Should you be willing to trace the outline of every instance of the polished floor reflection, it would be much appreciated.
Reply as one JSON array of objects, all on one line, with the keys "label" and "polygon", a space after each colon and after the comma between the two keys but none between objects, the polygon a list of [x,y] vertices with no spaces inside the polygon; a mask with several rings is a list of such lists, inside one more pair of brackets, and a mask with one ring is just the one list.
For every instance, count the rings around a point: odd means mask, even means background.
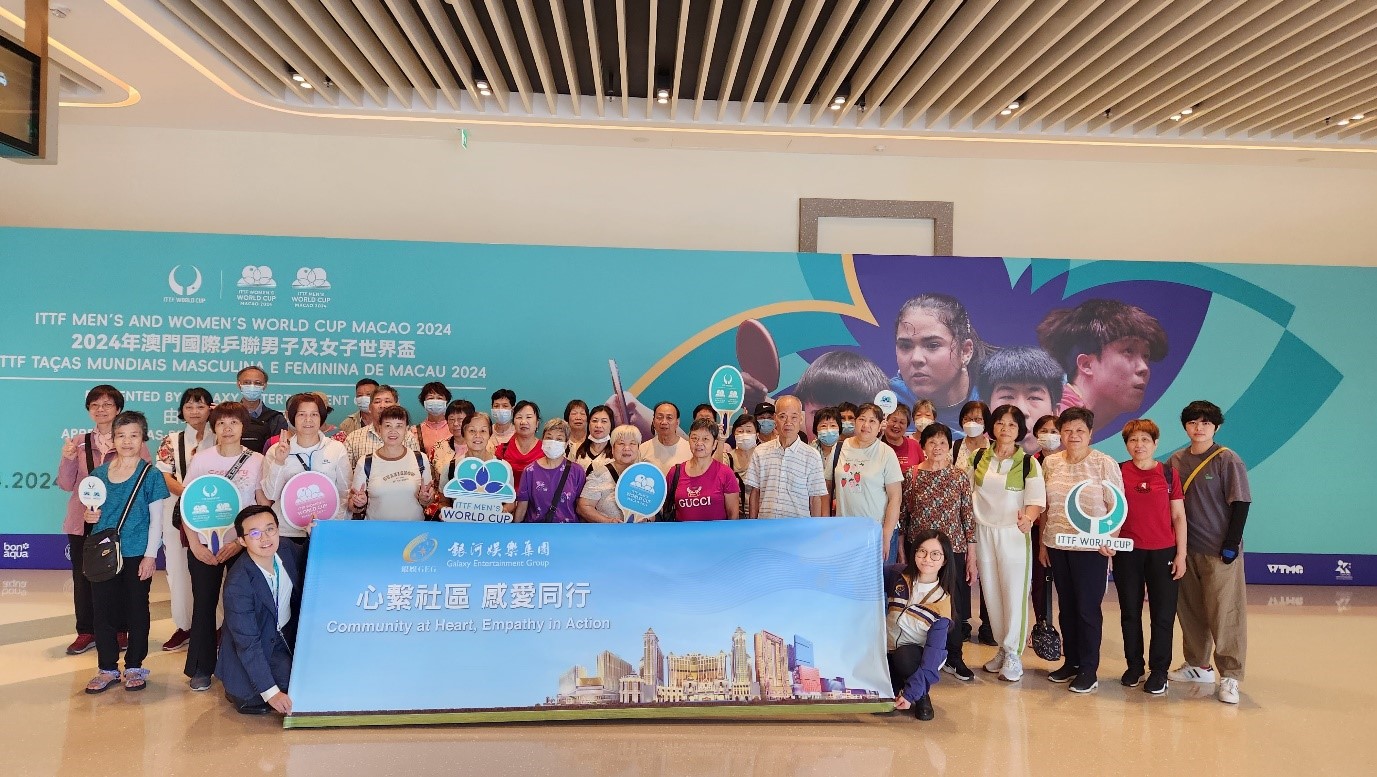
[{"label": "polished floor reflection", "polygon": [[[1025,680],[1011,685],[979,671],[976,683],[963,685],[946,676],[933,694],[938,718],[926,724],[904,717],[853,716],[804,722],[582,724],[284,731],[277,717],[248,718],[233,713],[215,685],[209,693],[191,693],[180,671],[184,653],[154,653],[146,664],[152,671],[148,690],[134,695],[117,688],[95,697],[81,693],[96,666],[95,652],[69,658],[62,651],[71,638],[70,579],[64,573],[0,571],[0,702],[0,775],[278,774],[343,776],[410,773],[557,774],[561,777],[655,775],[868,777],[893,774],[1279,774],[1371,774],[1377,750],[1367,717],[1377,704],[1372,655],[1377,633],[1377,589],[1254,586],[1250,592],[1250,657],[1240,705],[1223,705],[1204,687],[1174,684],[1165,698],[1117,684],[1124,665],[1114,596],[1108,597],[1101,685],[1097,693],[1079,697],[1045,680],[1046,663],[1027,653]],[[154,589],[154,650],[172,632],[162,580]],[[387,672],[386,666],[341,667],[340,683],[362,673]],[[970,644],[967,661],[974,667],[994,649]]]}]

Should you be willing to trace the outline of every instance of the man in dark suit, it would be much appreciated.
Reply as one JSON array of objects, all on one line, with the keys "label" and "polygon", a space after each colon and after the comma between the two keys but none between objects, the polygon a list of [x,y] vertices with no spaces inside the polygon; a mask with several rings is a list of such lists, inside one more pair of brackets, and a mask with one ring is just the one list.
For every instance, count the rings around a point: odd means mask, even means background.
[{"label": "man in dark suit", "polygon": [[235,518],[235,528],[240,542],[247,551],[236,561],[226,577],[223,592],[225,638],[221,644],[215,672],[224,686],[226,696],[241,714],[265,714],[273,710],[285,715],[292,711],[292,701],[286,692],[290,676],[297,614],[300,604],[305,548],[298,548],[295,543],[279,543],[277,518],[269,506],[254,505],[244,509]]}]

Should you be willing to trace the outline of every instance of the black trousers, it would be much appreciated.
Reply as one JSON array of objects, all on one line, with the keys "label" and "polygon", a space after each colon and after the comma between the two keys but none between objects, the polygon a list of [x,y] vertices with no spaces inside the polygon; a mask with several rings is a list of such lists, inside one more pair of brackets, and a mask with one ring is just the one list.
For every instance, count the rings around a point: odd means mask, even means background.
[{"label": "black trousers", "polygon": [[148,637],[150,626],[149,598],[152,580],[139,580],[138,568],[143,557],[124,557],[122,571],[114,578],[104,582],[90,584],[93,597],[94,627],[100,669],[110,671],[118,670],[119,652],[117,634],[120,624],[118,618],[124,618],[129,635],[125,661],[126,669],[141,667],[148,652]]},{"label": "black trousers", "polygon": [[186,549],[192,586],[193,605],[192,624],[183,674],[192,678],[213,675],[217,659],[216,621],[222,586],[227,564],[207,565],[196,558],[190,549]]},{"label": "black trousers", "polygon": [[963,644],[968,638],[971,613],[971,586],[966,580],[965,572],[967,560],[967,553],[954,553],[948,562],[955,572],[955,590],[951,592],[953,626],[948,630],[947,645],[948,655],[946,660],[949,664],[962,659]]},{"label": "black trousers", "polygon": [[1107,584],[1108,558],[1093,551],[1071,551],[1049,547],[1048,552],[1058,597],[1059,619],[1063,640],[1063,649],[1067,663],[1078,668],[1081,673],[1098,673],[1103,624],[1102,603]]},{"label": "black trousers", "polygon": [[1174,547],[1156,550],[1119,551],[1112,559],[1114,578],[1119,600],[1126,661],[1129,668],[1144,669],[1144,638],[1142,615],[1145,591],[1148,600],[1151,639],[1147,667],[1151,671],[1168,671],[1172,655],[1172,645],[1179,583],[1172,579],[1171,564],[1176,552]]},{"label": "black trousers", "polygon": [[1031,601],[1036,620],[1050,620],[1052,613],[1046,612],[1048,601],[1048,595],[1045,589],[1049,583],[1046,578],[1050,571],[1048,567],[1044,567],[1039,560],[1038,548],[1042,547],[1040,524],[1034,524],[1031,531],[1033,552],[1032,557],[1031,592]]},{"label": "black trousers", "polygon": [[[894,650],[887,653],[887,657],[893,690],[896,695],[904,689],[909,678],[919,671],[922,665],[925,646],[908,644],[900,646]],[[955,628],[951,631],[960,631]]]},{"label": "black trousers", "polygon": [[[94,601],[92,585],[82,571],[84,555],[85,535],[67,535],[73,582],[73,600],[77,634],[95,635]],[[122,632],[128,630],[121,601],[113,612],[114,623],[117,631]],[[85,524],[88,534],[92,525]]]}]

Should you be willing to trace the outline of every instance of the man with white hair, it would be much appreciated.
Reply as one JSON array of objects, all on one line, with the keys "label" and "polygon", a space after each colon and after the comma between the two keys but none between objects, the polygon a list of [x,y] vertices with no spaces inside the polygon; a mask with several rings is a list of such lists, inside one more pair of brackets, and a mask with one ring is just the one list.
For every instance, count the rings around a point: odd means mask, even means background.
[{"label": "man with white hair", "polygon": [[748,493],[749,518],[773,518],[820,517],[824,514],[827,492],[820,453],[799,438],[804,416],[802,403],[794,396],[783,396],[775,402],[774,415],[777,426],[777,438],[761,444],[756,448],[744,478]]}]

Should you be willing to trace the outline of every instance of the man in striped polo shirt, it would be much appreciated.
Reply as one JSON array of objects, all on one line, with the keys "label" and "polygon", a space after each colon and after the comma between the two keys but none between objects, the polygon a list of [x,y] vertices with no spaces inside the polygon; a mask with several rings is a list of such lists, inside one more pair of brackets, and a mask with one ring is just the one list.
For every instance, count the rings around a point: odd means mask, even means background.
[{"label": "man in striped polo shirt", "polygon": [[801,402],[794,396],[783,396],[776,401],[775,409],[778,437],[762,444],[756,448],[744,478],[748,493],[749,518],[774,518],[819,517],[823,516],[827,493],[821,457],[817,450],[803,442],[799,435],[804,416]]}]

